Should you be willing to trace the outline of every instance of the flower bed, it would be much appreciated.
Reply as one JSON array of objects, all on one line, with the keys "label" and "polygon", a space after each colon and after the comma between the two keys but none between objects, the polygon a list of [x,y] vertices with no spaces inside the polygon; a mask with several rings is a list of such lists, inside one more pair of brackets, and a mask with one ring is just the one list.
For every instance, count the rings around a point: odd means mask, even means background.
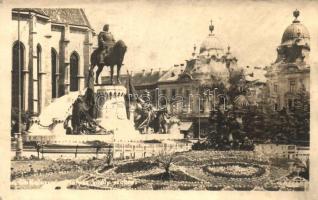
[{"label": "flower bed", "polygon": [[128,163],[118,166],[115,170],[116,173],[132,173],[136,172],[145,171],[152,169],[159,166],[158,165],[157,163],[146,162],[144,161],[138,161],[134,162]]},{"label": "flower bed", "polygon": [[279,191],[280,187],[278,185],[274,184],[265,184],[264,187],[265,190],[270,191]]},{"label": "flower bed", "polygon": [[171,171],[171,174],[167,175],[166,173],[151,174],[149,175],[137,177],[140,179],[150,180],[159,181],[180,181],[191,182],[195,182],[199,181],[192,177],[187,175],[181,171]]},{"label": "flower bed", "polygon": [[209,186],[206,186],[206,189],[212,191],[217,191],[223,189],[224,186],[220,185],[213,185]]},{"label": "flower bed", "polygon": [[181,185],[177,187],[181,190],[190,190],[194,189],[195,186],[189,185]]},{"label": "flower bed", "polygon": [[152,186],[153,190],[163,190],[168,188],[168,185],[164,184],[153,184]]},{"label": "flower bed", "polygon": [[203,167],[203,171],[211,175],[216,176],[230,178],[250,178],[262,176],[265,172],[264,168],[258,165],[249,163],[221,163],[217,164],[214,164]]},{"label": "flower bed", "polygon": [[254,186],[252,185],[234,185],[233,188],[238,191],[250,191],[254,189]]}]

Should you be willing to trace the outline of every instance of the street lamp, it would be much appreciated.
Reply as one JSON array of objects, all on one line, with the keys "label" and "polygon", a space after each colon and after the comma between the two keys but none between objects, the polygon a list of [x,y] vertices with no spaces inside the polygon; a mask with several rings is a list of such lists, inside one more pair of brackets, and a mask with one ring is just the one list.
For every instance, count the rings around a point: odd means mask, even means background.
[{"label": "street lamp", "polygon": [[201,113],[201,103],[200,105],[201,101],[201,98],[199,94],[199,112],[198,127],[199,127],[198,134],[198,138],[200,141],[200,132],[201,126],[200,128],[201,124],[200,120],[201,118],[200,119]]},{"label": "street lamp", "polygon": [[22,103],[21,92],[22,91],[21,84],[21,53],[20,34],[20,11],[18,11],[18,133],[16,133],[16,158],[19,159],[21,158],[22,154],[23,147],[23,143],[21,133],[22,130],[21,125],[22,121],[21,112],[22,108],[21,103]]}]

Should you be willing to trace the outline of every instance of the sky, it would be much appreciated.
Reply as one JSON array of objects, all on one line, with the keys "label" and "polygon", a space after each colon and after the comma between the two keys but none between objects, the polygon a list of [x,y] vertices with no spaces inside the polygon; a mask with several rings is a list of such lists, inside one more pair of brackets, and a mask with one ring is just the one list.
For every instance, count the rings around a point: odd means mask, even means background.
[{"label": "sky", "polygon": [[125,42],[128,47],[124,62],[124,68],[138,71],[142,69],[150,70],[150,68],[159,69],[157,68],[166,69],[171,67],[175,64],[180,64],[185,62],[185,60],[190,58],[194,44],[199,48],[203,40],[208,36],[209,31],[208,27],[212,19],[214,26],[214,33],[222,42],[225,50],[230,45],[232,53],[238,58],[238,64],[241,66],[259,66],[263,67],[271,64],[276,58],[276,49],[280,43],[282,35],[287,26],[291,24],[294,18],[292,13],[297,8],[300,12],[299,20],[308,28],[311,36],[311,52],[310,56],[312,64],[318,62],[317,50],[318,42],[317,38],[318,30],[318,1],[263,1],[259,0],[241,1],[210,1],[206,0],[196,1],[187,0],[179,1],[151,1],[112,1],[105,3],[93,4],[84,7],[85,12],[93,28],[98,33],[106,22],[110,25],[110,30],[113,34],[116,40],[121,39]]}]

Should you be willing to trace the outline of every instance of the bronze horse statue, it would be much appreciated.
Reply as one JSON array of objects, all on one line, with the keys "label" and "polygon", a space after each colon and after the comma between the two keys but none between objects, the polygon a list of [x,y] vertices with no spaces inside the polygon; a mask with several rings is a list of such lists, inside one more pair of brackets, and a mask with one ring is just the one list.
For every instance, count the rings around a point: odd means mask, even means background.
[{"label": "bronze horse statue", "polygon": [[111,70],[111,86],[113,83],[113,72],[115,64],[117,67],[117,83],[120,84],[120,78],[119,80],[121,66],[123,65],[123,61],[125,53],[126,53],[127,47],[123,41],[122,40],[118,40],[115,44],[110,52],[104,59],[104,64],[99,64],[98,59],[98,55],[101,51],[98,49],[94,50],[92,54],[90,59],[91,63],[91,71],[97,64],[98,68],[96,72],[96,78],[95,83],[98,84],[98,80],[99,76],[102,71],[104,66],[110,66]]}]

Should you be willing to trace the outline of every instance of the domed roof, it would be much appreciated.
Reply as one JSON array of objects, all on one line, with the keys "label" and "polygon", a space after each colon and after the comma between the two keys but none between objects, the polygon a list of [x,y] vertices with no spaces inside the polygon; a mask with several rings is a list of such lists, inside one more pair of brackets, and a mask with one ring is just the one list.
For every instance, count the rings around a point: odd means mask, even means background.
[{"label": "domed roof", "polygon": [[292,42],[296,39],[300,39],[309,40],[305,42],[309,42],[310,37],[308,29],[302,24],[300,22],[297,18],[299,15],[299,11],[297,10],[296,9],[293,13],[295,19],[292,24],[287,27],[283,34],[281,43],[283,44],[281,45],[287,45]]},{"label": "domed roof", "polygon": [[[224,48],[223,47],[221,40],[215,36],[214,32],[213,34],[214,27],[211,21],[211,25],[209,27],[210,32],[211,32],[205,40],[201,43],[200,50],[200,54],[201,54],[207,51],[207,52],[216,51],[212,53],[223,53]],[[211,52],[210,54],[211,55]]]}]

